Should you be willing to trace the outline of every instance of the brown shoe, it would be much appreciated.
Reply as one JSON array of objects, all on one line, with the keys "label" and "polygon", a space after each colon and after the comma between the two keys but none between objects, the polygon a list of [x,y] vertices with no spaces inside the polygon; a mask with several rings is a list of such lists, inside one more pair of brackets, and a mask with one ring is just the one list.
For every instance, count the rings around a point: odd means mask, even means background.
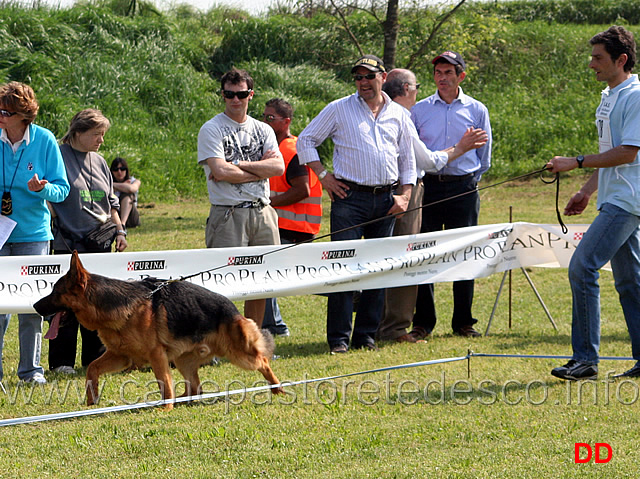
[{"label": "brown shoe", "polygon": [[472,325],[467,325],[455,330],[454,329],[454,334],[465,337],[481,337],[481,333],[474,329]]},{"label": "brown shoe", "polygon": [[418,342],[422,340],[425,340],[430,334],[424,328],[418,327],[414,327],[410,333],[407,334],[416,340],[412,342]]},{"label": "brown shoe", "polygon": [[401,343],[405,342],[410,343],[415,343],[418,341],[414,336],[409,333],[407,333],[395,339],[395,341]]}]

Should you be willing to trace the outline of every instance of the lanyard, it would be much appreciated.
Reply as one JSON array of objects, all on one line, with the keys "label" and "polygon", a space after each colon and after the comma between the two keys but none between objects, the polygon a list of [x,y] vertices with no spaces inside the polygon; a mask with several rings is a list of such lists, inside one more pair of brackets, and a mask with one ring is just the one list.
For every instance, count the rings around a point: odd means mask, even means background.
[{"label": "lanyard", "polygon": [[13,186],[17,172],[23,156],[25,148],[22,148],[17,164],[14,171],[10,185],[8,191],[6,186],[5,163],[5,157],[4,153],[5,149],[5,145],[2,141],[2,160],[3,182],[3,188],[1,208],[0,213],[5,216],[8,216],[12,214],[12,203],[11,190]]},{"label": "lanyard", "polygon": [[2,171],[3,169],[3,192],[7,192],[10,193],[21,161],[24,153],[24,148],[21,150],[19,159],[14,171],[11,182],[9,186],[9,191],[6,186],[5,163],[5,153],[4,155],[5,145],[3,141],[2,156],[3,166]]}]

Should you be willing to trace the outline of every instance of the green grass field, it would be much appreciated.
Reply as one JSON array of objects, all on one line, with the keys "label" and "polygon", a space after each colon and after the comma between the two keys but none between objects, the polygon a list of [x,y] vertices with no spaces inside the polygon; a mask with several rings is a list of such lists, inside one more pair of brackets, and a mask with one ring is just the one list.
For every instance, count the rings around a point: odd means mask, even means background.
[{"label": "green grass field", "polygon": [[[293,387],[282,398],[263,392],[179,406],[169,413],[153,408],[91,417],[0,428],[0,477],[78,477],[311,478],[324,477],[359,478],[444,478],[637,477],[638,384],[634,381],[607,381],[607,372],[626,370],[632,362],[602,361],[598,381],[580,384],[560,382],[548,373],[565,360],[474,357],[470,360],[363,375]],[[319,296],[289,297],[279,300],[284,317],[292,332],[291,338],[278,338],[274,371],[283,382],[326,377],[434,359],[462,357],[468,353],[570,355],[570,298],[566,269],[532,269],[528,271],[559,327],[555,332],[520,270],[513,272],[511,329],[509,323],[508,291],[503,291],[489,336],[476,339],[455,337],[450,332],[451,286],[447,283],[436,286],[439,321],[433,337],[424,344],[382,344],[378,351],[356,351],[330,357],[325,340],[326,298]],[[47,373],[47,387],[20,387],[15,374],[18,361],[16,320],[7,331],[4,363],[7,395],[0,394],[0,419],[84,410],[82,372],[75,378]],[[129,234],[131,250],[203,248],[204,222],[209,211],[206,199],[142,208],[142,226]],[[555,223],[555,187],[533,180],[482,190],[481,223],[508,222],[510,205],[516,221]],[[630,344],[610,273],[602,272],[602,356],[630,356]],[[151,371],[136,371],[104,376],[101,408],[158,397]],[[242,371],[225,362],[200,369],[209,393],[261,381],[259,373]],[[502,275],[477,280],[474,310],[480,330],[485,331]],[[614,457],[607,464],[574,464],[574,443],[610,443]],[[584,178],[568,177],[561,181],[561,208]],[[571,222],[588,224],[595,215],[593,204],[584,215]],[[46,369],[47,342],[43,343],[43,363]]]}]

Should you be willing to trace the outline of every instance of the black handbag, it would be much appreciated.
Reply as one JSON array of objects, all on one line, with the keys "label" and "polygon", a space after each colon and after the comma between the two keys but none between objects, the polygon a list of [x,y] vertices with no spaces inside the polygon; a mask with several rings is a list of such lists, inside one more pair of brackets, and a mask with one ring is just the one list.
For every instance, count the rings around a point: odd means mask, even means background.
[{"label": "black handbag", "polygon": [[117,228],[116,224],[110,221],[106,221],[105,223],[102,223],[93,229],[83,238],[83,242],[86,248],[90,250],[109,250],[116,237],[117,232]]}]

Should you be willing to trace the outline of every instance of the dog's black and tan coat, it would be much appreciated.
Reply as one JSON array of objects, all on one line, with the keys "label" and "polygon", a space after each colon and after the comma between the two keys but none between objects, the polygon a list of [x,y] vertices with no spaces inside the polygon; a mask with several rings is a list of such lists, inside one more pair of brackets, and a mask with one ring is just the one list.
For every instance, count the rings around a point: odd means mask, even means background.
[{"label": "dog's black and tan coat", "polygon": [[[171,361],[185,378],[185,397],[201,393],[198,367],[211,361],[213,357],[224,357],[243,369],[260,371],[270,384],[280,384],[269,365],[274,349],[273,339],[267,332],[263,333],[252,320],[245,318],[228,298],[191,283],[183,281],[170,282],[150,295],[164,281],[153,278],[137,281],[124,281],[89,273],[83,266],[76,251],[71,258],[70,270],[54,284],[52,293],[35,303],[34,308],[43,316],[55,315],[51,327],[54,335],[62,313],[72,310],[81,324],[88,329],[96,330],[107,351],[88,366],[86,380],[87,405],[93,405],[98,397],[98,377],[104,373],[120,371],[133,366],[151,365],[164,399],[175,399],[175,393],[170,370]],[[282,392],[281,388],[274,388],[274,392]],[[171,409],[174,405],[168,404],[166,408]]]}]

